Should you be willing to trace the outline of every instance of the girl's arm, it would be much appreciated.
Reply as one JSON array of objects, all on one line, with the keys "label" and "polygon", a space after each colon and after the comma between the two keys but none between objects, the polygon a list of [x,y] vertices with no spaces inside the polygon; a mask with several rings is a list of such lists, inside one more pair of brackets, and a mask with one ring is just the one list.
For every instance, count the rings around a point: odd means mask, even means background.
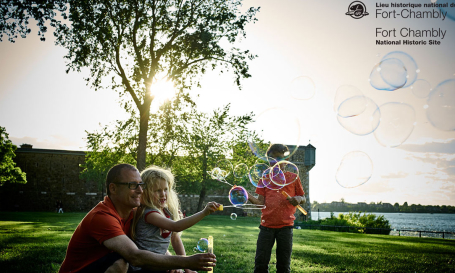
[{"label": "girl's arm", "polygon": [[150,213],[145,217],[146,222],[155,226],[171,231],[176,232],[180,232],[192,226],[201,220],[206,216],[216,211],[220,204],[213,202],[209,202],[203,210],[191,216],[184,218],[180,220],[176,221],[171,220],[160,214],[156,213]]}]

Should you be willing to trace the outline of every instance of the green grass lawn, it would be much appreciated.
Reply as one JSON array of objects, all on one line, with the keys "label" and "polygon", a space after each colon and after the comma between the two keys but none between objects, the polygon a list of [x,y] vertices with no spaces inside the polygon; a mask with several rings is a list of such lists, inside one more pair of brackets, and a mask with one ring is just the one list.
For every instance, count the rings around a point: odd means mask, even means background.
[{"label": "green grass lawn", "polygon": [[[302,229],[298,230],[294,229],[294,243],[292,259],[292,272],[455,272],[455,240],[431,238],[399,237],[384,235],[372,235]],[[0,212],[0,272],[57,272],[64,258],[67,245],[73,232],[85,213],[69,213],[61,214],[41,212],[18,212],[14,213]],[[240,217],[233,221],[227,216],[212,215],[182,233],[182,239],[188,255],[193,254],[193,250],[200,238],[206,238],[211,234],[214,238],[214,251],[217,256],[217,265],[213,272],[253,272],[255,249],[259,222],[259,218]],[[273,253],[269,272],[274,272],[275,255]]]}]

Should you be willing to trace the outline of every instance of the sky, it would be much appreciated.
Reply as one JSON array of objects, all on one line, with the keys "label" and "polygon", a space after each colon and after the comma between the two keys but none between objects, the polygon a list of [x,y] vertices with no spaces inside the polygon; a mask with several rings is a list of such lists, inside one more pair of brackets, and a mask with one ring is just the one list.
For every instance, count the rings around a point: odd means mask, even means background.
[{"label": "sky", "polygon": [[[251,78],[242,81],[242,91],[233,84],[233,75],[210,72],[203,76],[201,87],[192,89],[192,95],[200,94],[197,103],[199,110],[208,112],[230,103],[233,116],[255,112],[258,124],[270,116],[276,118],[280,134],[271,136],[274,142],[296,145],[312,145],[316,147],[316,165],[310,172],[310,201],[327,202],[344,200],[351,203],[364,202],[402,203],[429,205],[455,205],[455,84],[455,7],[440,8],[424,8],[423,4],[433,2],[429,0],[409,1],[363,1],[367,13],[357,17],[346,14],[353,1],[335,0],[318,1],[310,0],[244,0],[243,9],[260,6],[257,23],[246,26],[247,37],[238,44],[241,48],[248,49],[259,57],[249,63]],[[126,115],[118,102],[118,95],[110,90],[95,91],[86,86],[83,72],[65,74],[65,49],[54,46],[51,34],[44,43],[33,33],[25,39],[19,39],[13,44],[6,41],[0,42],[0,126],[5,127],[14,144],[30,143],[35,148],[75,150],[86,150],[85,131],[92,132],[117,119],[124,119]],[[403,41],[401,45],[377,45],[376,40]],[[422,4],[423,7],[391,7],[391,3]],[[404,40],[423,41],[427,44],[403,45]],[[430,39],[439,43],[430,45]],[[158,105],[155,100],[153,110]]]}]

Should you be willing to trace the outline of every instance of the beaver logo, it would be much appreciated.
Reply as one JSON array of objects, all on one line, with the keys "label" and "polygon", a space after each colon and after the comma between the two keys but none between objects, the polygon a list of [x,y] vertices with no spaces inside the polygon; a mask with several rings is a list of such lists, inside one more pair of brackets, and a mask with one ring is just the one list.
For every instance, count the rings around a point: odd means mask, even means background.
[{"label": "beaver logo", "polygon": [[348,12],[345,14],[348,15],[355,19],[359,19],[365,16],[369,15],[369,14],[366,10],[366,6],[360,1],[354,1],[349,5]]}]

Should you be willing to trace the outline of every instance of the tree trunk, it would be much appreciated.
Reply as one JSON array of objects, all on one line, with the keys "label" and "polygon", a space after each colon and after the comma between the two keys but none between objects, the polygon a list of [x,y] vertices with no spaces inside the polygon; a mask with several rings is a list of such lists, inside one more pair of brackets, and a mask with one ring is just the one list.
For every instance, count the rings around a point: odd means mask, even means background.
[{"label": "tree trunk", "polygon": [[197,208],[197,212],[201,211],[203,208],[203,204],[205,199],[206,193],[206,187],[205,182],[202,182],[202,188],[200,194],[199,200]]},{"label": "tree trunk", "polygon": [[202,164],[202,187],[198,204],[197,211],[201,211],[202,209],[203,203],[205,199],[206,193],[206,189],[207,171],[207,154],[206,152],[207,148],[205,149],[203,153]]},{"label": "tree trunk", "polygon": [[139,138],[139,142],[137,150],[137,167],[139,171],[141,171],[145,169],[146,165],[146,158],[147,136],[148,126],[150,115],[149,116],[150,110],[151,100],[148,104],[146,101],[140,110],[140,121]]}]

